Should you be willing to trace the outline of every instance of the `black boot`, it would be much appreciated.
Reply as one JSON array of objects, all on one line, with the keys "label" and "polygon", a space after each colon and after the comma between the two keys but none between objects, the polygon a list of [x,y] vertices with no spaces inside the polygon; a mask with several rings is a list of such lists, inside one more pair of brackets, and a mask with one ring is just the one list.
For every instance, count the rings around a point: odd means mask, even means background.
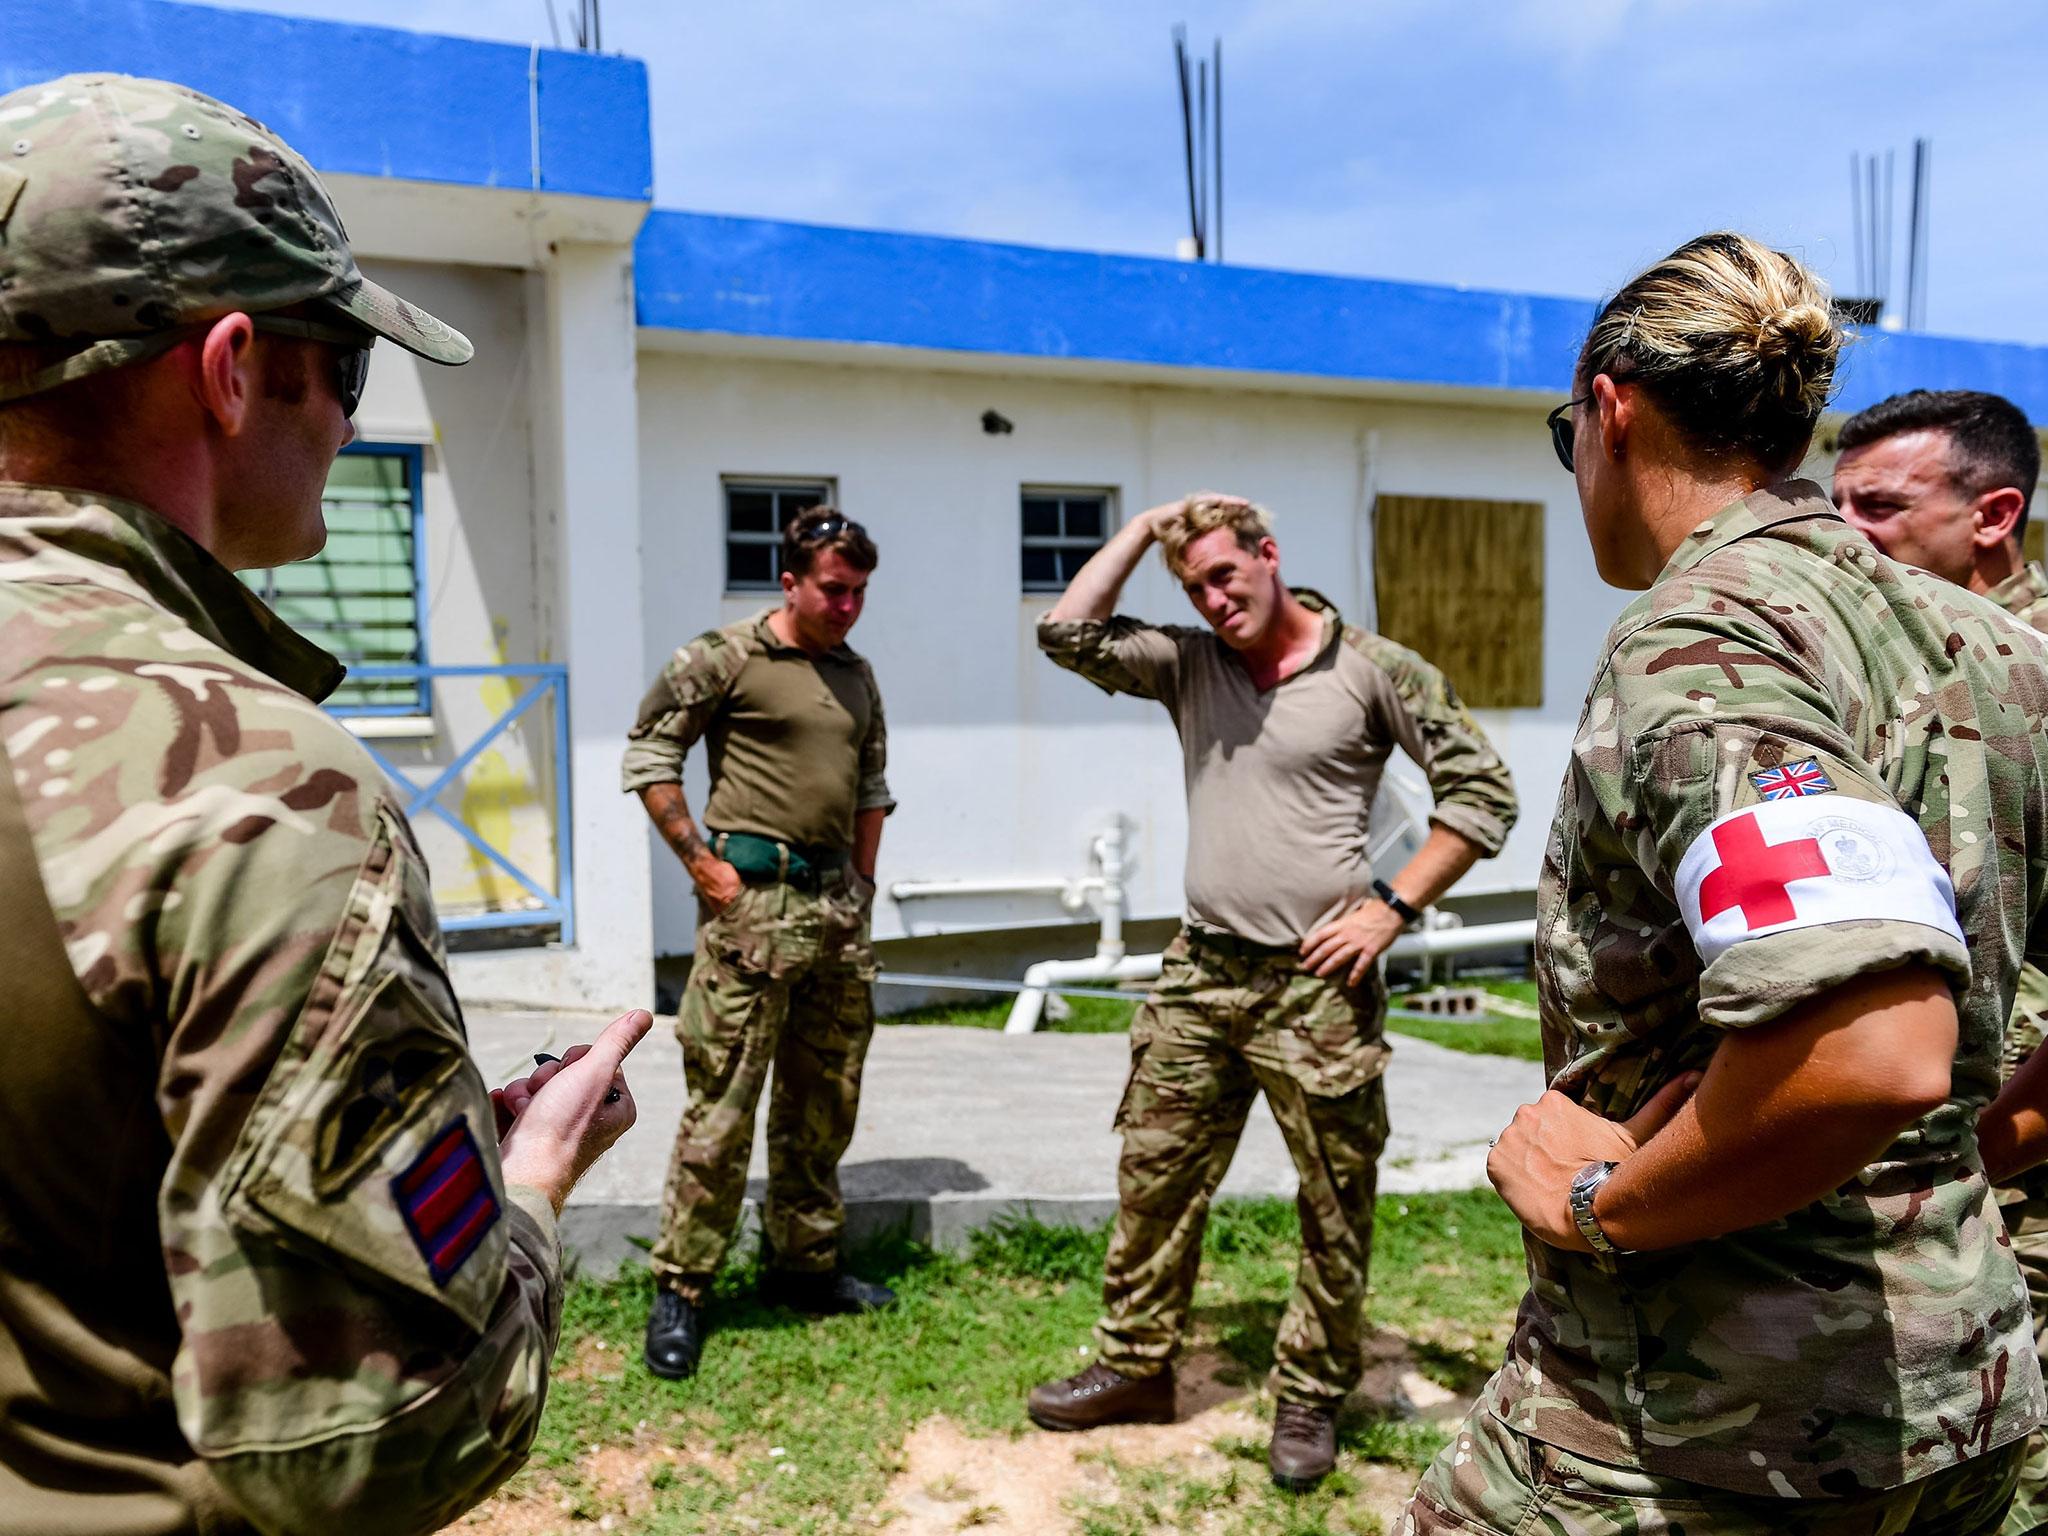
[{"label": "black boot", "polygon": [[763,1270],[758,1291],[763,1301],[770,1305],[781,1305],[814,1316],[874,1312],[894,1306],[896,1297],[892,1290],[839,1270],[811,1273],[772,1269]]},{"label": "black boot", "polygon": [[702,1345],[700,1308],[677,1292],[663,1287],[658,1290],[648,1320],[643,1357],[650,1371],[657,1376],[669,1380],[681,1380],[694,1375],[698,1366]]}]

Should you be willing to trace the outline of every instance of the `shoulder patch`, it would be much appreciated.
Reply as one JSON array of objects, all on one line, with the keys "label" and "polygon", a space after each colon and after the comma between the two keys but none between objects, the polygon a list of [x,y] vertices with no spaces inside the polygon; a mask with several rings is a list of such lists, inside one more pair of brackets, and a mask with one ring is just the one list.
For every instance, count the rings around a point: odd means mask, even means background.
[{"label": "shoulder patch", "polygon": [[1765,802],[1835,792],[1835,786],[1815,758],[1809,758],[1749,773],[1749,780]]},{"label": "shoulder patch", "polygon": [[403,1219],[437,1286],[444,1286],[478,1246],[502,1213],[466,1117],[457,1115],[412,1165],[392,1180],[393,1193]]}]

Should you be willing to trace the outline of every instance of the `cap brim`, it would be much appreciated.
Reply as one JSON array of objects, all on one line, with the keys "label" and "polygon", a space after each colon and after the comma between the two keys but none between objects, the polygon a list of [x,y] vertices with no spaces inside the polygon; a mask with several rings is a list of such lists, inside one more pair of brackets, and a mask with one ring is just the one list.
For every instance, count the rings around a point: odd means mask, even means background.
[{"label": "cap brim", "polygon": [[360,278],[348,286],[324,296],[324,302],[342,312],[372,332],[429,361],[454,367],[471,361],[475,350],[468,338],[439,319],[369,280]]}]

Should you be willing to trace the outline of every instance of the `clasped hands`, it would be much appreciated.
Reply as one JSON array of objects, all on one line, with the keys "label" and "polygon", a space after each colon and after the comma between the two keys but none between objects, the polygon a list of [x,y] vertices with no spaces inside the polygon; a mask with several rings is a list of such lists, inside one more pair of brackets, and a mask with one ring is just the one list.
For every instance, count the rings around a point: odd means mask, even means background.
[{"label": "clasped hands", "polygon": [[1574,1221],[1570,1207],[1570,1182],[1587,1164],[1597,1162],[1624,1163],[1673,1118],[1698,1086],[1702,1073],[1687,1072],[1663,1086],[1636,1114],[1623,1121],[1609,1121],[1556,1089],[1547,1090],[1537,1101],[1522,1106],[1492,1145],[1487,1162],[1487,1177],[1526,1230],[1553,1248],[1584,1253],[1594,1251]]}]

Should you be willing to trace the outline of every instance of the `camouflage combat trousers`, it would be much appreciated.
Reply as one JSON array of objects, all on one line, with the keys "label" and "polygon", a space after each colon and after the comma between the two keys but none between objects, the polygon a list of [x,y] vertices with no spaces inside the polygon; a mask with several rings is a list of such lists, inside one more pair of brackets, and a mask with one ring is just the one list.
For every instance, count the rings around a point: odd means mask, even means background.
[{"label": "camouflage combat trousers", "polygon": [[1160,981],[1132,1022],[1133,1069],[1116,1121],[1124,1141],[1119,1169],[1120,1208],[1105,1268],[1105,1313],[1096,1330],[1101,1361],[1128,1376],[1151,1375],[1171,1361],[1184,1329],[1199,1265],[1201,1238],[1211,1200],[1230,1162],[1255,1094],[1263,1089],[1297,1167],[1302,1248],[1296,1285],[1277,1334],[1274,1389],[1281,1397],[1318,1404],[1338,1403],[1358,1380],[1378,1159],[1388,1132],[1383,1088],[1385,993],[1376,971],[1355,991],[1301,971],[1296,954],[1188,929],[1168,948]]},{"label": "camouflage combat trousers", "polygon": [[1839,1499],[1794,1500],[1742,1494],[1594,1462],[1510,1430],[1484,1406],[1495,1390],[1490,1384],[1455,1437],[1428,1469],[1406,1513],[1392,1526],[1395,1536],[1724,1536],[1989,1536],[1998,1532],[2019,1474],[2025,1443],[2012,1444],[1903,1487]]},{"label": "camouflage combat trousers", "polygon": [[[2038,1199],[2006,1212],[2012,1231],[2013,1248],[2027,1286],[2033,1314],[2037,1354],[2048,1368],[2048,1211]],[[2026,1458],[2020,1475],[2018,1492],[2003,1528],[2007,1536],[2029,1536],[2048,1531],[2048,1429],[2038,1429],[2028,1438]]]},{"label": "camouflage combat trousers", "polygon": [[746,886],[731,907],[699,924],[693,966],[677,1017],[689,1095],[673,1150],[652,1266],[664,1283],[701,1303],[731,1241],[745,1192],[759,1098],[772,1066],[774,1082],[767,1119],[768,1177],[762,1229],[773,1264],[785,1269],[816,1272],[834,1268],[844,1218],[836,1169],[854,1131],[863,1063],[873,1030],[873,953],[868,938],[868,899],[843,874],[829,876],[816,894],[779,883]]}]

